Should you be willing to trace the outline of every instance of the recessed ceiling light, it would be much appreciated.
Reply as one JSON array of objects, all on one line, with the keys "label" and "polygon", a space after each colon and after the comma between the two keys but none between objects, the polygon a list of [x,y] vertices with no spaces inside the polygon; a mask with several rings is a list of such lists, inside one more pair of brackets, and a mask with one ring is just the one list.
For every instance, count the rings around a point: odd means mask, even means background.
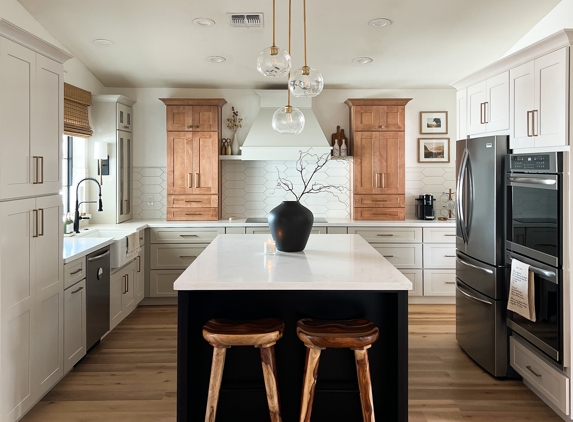
[{"label": "recessed ceiling light", "polygon": [[221,56],[211,56],[207,58],[210,61],[216,63],[222,63],[226,61],[226,58]]},{"label": "recessed ceiling light", "polygon": [[370,21],[369,20],[369,25],[375,27],[381,27],[390,26],[392,23],[392,21],[388,19],[384,18],[377,18]]},{"label": "recessed ceiling light", "polygon": [[94,42],[92,43],[103,46],[110,46],[114,45],[114,42],[110,40],[104,39],[96,39],[92,41]]},{"label": "recessed ceiling light", "polygon": [[215,25],[215,21],[211,19],[207,18],[197,18],[192,21],[192,23],[195,25],[203,27],[207,27]]},{"label": "recessed ceiling light", "polygon": [[360,64],[368,64],[373,62],[373,59],[369,57],[357,57],[352,60],[353,63]]}]

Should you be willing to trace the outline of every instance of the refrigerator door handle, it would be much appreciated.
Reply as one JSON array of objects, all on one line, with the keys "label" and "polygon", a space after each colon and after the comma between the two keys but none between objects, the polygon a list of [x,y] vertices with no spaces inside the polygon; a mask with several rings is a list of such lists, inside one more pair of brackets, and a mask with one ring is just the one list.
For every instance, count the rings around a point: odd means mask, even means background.
[{"label": "refrigerator door handle", "polygon": [[493,274],[493,270],[488,269],[486,268],[480,267],[476,265],[472,264],[460,259],[461,258],[456,258],[456,261],[461,264],[469,267],[483,271],[489,274]]},{"label": "refrigerator door handle", "polygon": [[465,296],[471,299],[479,302],[482,303],[490,305],[492,305],[494,304],[490,302],[473,296],[465,292],[457,285],[456,287],[459,292]]},{"label": "refrigerator door handle", "polygon": [[458,175],[457,193],[456,199],[457,205],[458,221],[462,235],[463,241],[467,244],[468,240],[465,222],[465,213],[463,201],[464,180],[467,167],[467,163],[469,156],[468,149],[466,148],[463,153],[459,170]]}]

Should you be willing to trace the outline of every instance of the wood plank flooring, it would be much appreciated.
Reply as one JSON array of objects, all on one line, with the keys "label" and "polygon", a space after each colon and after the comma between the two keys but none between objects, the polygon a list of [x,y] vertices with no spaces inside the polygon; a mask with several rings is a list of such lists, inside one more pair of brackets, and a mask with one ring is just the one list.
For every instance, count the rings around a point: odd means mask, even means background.
[{"label": "wood plank flooring", "polygon": [[[23,418],[21,422],[175,422],[176,415],[176,307],[139,307],[116,328]],[[513,422],[560,422],[560,418],[520,381],[499,381],[485,373],[462,352],[455,339],[455,305],[410,305],[409,422],[446,422],[457,421],[490,422],[504,421]],[[379,419],[384,412],[378,411]],[[362,419],[358,414],[356,422]]]}]

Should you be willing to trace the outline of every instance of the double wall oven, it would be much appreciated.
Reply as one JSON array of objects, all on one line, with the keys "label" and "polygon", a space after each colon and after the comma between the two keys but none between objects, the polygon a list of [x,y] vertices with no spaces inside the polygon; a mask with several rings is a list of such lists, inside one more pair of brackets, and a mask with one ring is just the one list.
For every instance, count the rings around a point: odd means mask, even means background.
[{"label": "double wall oven", "polygon": [[563,156],[561,152],[522,154],[508,155],[506,159],[507,212],[506,239],[506,263],[516,259],[530,265],[530,271],[534,277],[536,321],[533,322],[511,311],[507,311],[507,326],[550,358],[558,367],[562,367],[563,357],[563,307],[562,286],[563,276],[562,267],[563,253],[562,249],[563,217]]}]

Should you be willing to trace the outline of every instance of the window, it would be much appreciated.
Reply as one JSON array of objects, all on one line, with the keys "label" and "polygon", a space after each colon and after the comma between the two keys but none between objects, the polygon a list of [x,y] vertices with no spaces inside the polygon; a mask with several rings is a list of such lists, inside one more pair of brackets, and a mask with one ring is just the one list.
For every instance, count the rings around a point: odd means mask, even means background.
[{"label": "window", "polygon": [[[62,189],[64,210],[67,213],[73,213],[75,210],[76,193],[77,183],[88,175],[87,158],[87,149],[88,141],[86,138],[63,135],[63,162],[62,169],[63,191]],[[81,185],[79,192],[81,202],[85,196],[85,185]]]}]

